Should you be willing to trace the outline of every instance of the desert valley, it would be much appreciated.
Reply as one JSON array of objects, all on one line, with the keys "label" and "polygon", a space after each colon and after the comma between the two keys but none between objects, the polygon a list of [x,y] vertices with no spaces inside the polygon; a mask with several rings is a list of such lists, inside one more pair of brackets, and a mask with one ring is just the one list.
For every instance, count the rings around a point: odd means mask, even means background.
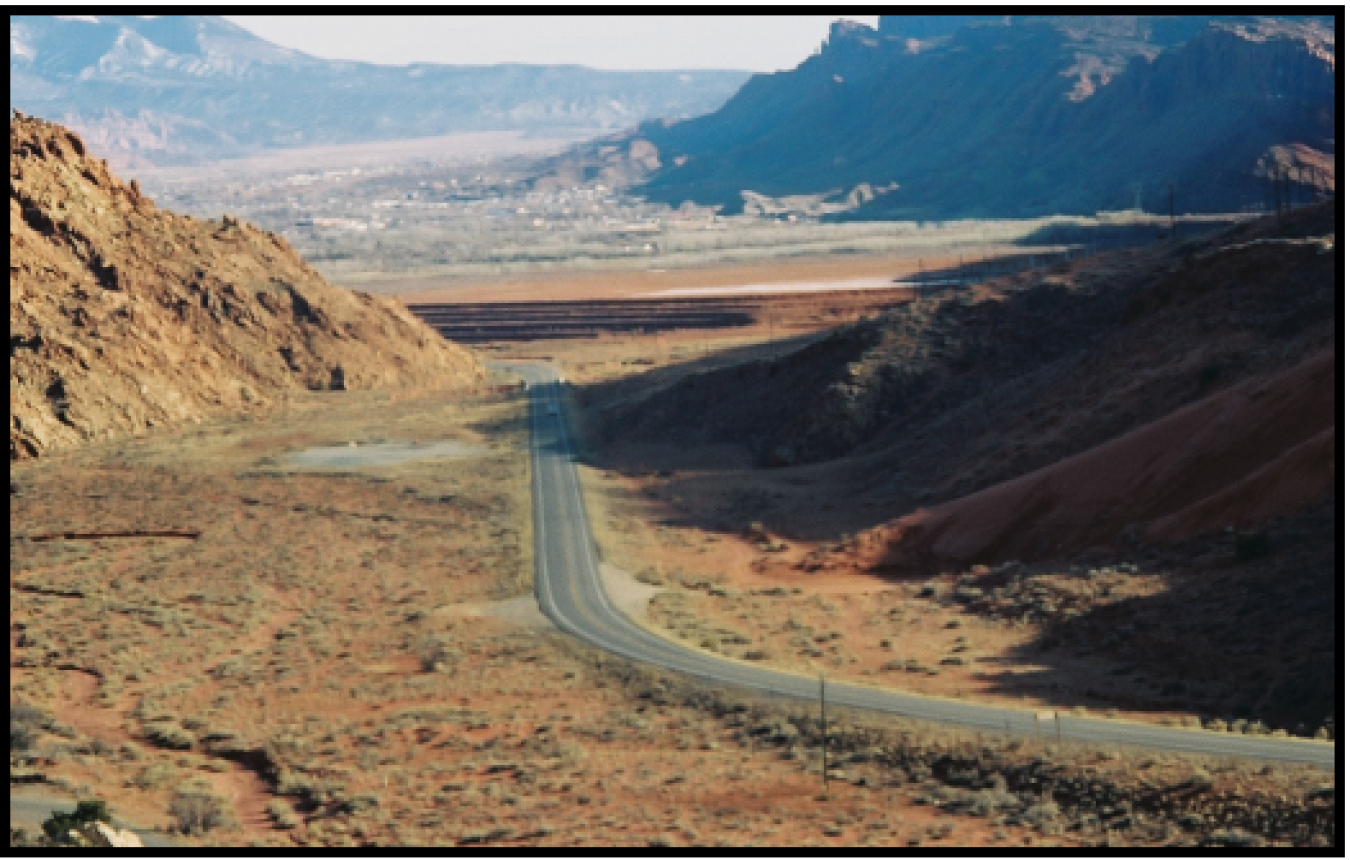
[{"label": "desert valley", "polygon": [[[220,18],[11,20],[11,105],[11,847],[138,844],[171,848],[395,847],[1195,848],[1325,851],[1340,846],[1337,736],[1341,705],[1339,409],[1343,261],[1336,175],[1335,26],[1327,16],[883,16],[876,26],[839,22],[816,54],[777,74],[552,71],[477,73],[485,95],[471,106],[455,66],[426,66],[436,113],[388,97],[395,67],[325,61],[265,42]],[[403,135],[381,139],[324,106],[345,85]],[[292,75],[313,104],[250,102],[243,97]],[[187,74],[231,97],[206,114],[178,89]],[[97,78],[120,115],[88,108]],[[89,65],[50,46],[78,35]]]}]

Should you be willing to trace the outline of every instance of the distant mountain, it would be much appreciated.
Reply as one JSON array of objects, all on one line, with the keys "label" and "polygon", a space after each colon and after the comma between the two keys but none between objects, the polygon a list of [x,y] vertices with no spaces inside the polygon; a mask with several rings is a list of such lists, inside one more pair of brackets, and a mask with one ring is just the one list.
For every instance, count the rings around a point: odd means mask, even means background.
[{"label": "distant mountain", "polygon": [[[686,200],[721,206],[729,213],[791,195],[814,195],[857,203],[851,216],[912,219],[1082,213],[1134,207],[1166,212],[1170,184],[1183,211],[1213,211],[1262,206],[1269,193],[1267,177],[1281,164],[1312,185],[1334,183],[1336,122],[1335,27],[1330,17],[1072,16],[883,16],[878,28],[838,22],[820,51],[792,71],[755,76],[717,112],[687,121],[645,123],[634,133],[580,150],[569,167],[576,174],[625,176],[650,198],[677,205]],[[623,159],[636,150],[643,160]]]},{"label": "distant mountain", "polygon": [[458,66],[420,63],[402,67],[324,60],[272,44],[217,16],[11,16],[11,107],[62,123],[78,131],[101,155],[136,154],[164,162],[233,154],[268,148],[406,138],[483,130],[620,129],[653,117],[687,117],[713,111],[748,78],[748,71],[604,71],[575,66]]}]

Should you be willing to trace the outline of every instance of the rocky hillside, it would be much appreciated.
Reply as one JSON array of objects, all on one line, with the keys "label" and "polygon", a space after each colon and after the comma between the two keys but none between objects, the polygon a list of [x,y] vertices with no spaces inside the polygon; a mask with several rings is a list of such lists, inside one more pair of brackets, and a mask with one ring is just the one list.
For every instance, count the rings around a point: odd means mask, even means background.
[{"label": "rocky hillside", "polygon": [[11,121],[11,276],[10,287],[11,459],[35,457],[50,449],[196,419],[215,413],[265,406],[288,390],[409,386],[449,388],[473,382],[484,372],[474,356],[445,342],[396,302],[330,286],[279,237],[228,217],[220,221],[201,221],[160,211],[136,187],[111,175],[104,161],[90,155],[80,137],[58,125],[18,114]]},{"label": "rocky hillside", "polygon": [[325,60],[274,45],[217,16],[174,15],[151,18],[136,16],[11,16],[10,106],[59,121],[75,130],[107,157],[169,163],[237,155],[261,149],[410,138],[471,131],[625,129],[646,118],[695,116],[717,108],[749,75],[739,71],[604,71],[575,66],[456,66],[422,63],[400,66]]},{"label": "rocky hillside", "polygon": [[853,562],[866,570],[903,571],[962,568],[986,561],[1063,557],[1091,547],[1108,547],[1122,540],[1173,540],[1229,528],[1249,530],[1329,496],[1335,479],[1336,387],[1334,353],[1328,348],[1293,369],[1248,380],[1076,456],[928,510],[922,510],[862,534],[854,543]]},{"label": "rocky hillside", "polygon": [[1304,735],[1335,713],[1340,700],[1335,595],[1345,575],[1338,556],[1337,304],[1340,292],[1337,203],[1331,202],[1211,234],[1091,257],[912,302],[769,360],[753,360],[676,379],[671,369],[580,390],[589,426],[609,430],[589,438],[601,466],[637,478],[664,523],[749,535],[759,549],[752,568],[767,577],[841,582],[862,575],[925,582],[923,594],[1001,623],[1039,629],[1019,655],[1045,667],[1046,687],[1112,700],[1102,683],[1082,675],[1080,657],[1096,655],[1143,685],[1121,703],[1256,718]]},{"label": "rocky hillside", "polygon": [[[765,467],[836,463],[849,473],[857,498],[894,518],[1050,468],[1179,413],[1197,402],[1263,379],[1294,379],[1280,374],[1335,347],[1336,211],[1331,203],[1299,211],[1282,222],[1267,218],[1207,236],[1165,242],[1002,278],[976,291],[924,298],[815,342],[777,360],[748,362],[686,378],[653,393],[628,384],[587,393],[610,433],[605,442],[667,447],[679,468],[678,449],[705,445],[738,446]],[[1187,469],[1220,468],[1225,482],[1251,475],[1331,427],[1326,374],[1304,374],[1303,409],[1300,429],[1276,432],[1258,445],[1238,433],[1258,430],[1257,416],[1236,417],[1245,398],[1218,400],[1207,413],[1220,430],[1193,421],[1180,436],[1196,443],[1182,452],[1204,464],[1173,463],[1169,481],[1185,481],[1199,496],[1176,498],[1166,511],[1141,496],[1138,509],[1118,503],[1092,527],[1115,531],[1174,513],[1179,517],[1158,534],[1175,539],[1213,526],[1233,511],[1218,498],[1225,487],[1207,484]],[[1034,558],[1030,544],[998,548],[986,541],[977,552],[953,554],[947,562],[995,561],[1001,551]],[[1086,531],[1063,547],[1047,545],[1038,552],[1073,552],[1103,537]],[[1257,505],[1265,517],[1277,516],[1309,499],[1306,493],[1288,493],[1278,511]],[[1213,516],[1181,512],[1212,496]],[[1167,463],[1146,453],[1160,481]],[[1015,530],[1034,543],[1029,524],[1019,520]],[[1109,498],[1129,488],[1119,482],[1104,490]],[[1067,541],[1063,521],[1050,530]],[[1164,442],[1157,456],[1183,443]],[[1165,427],[1149,439],[1171,439]],[[1124,456],[1108,450],[1103,463]]]},{"label": "rocky hillside", "polygon": [[[1179,211],[1232,211],[1265,207],[1270,196],[1268,177],[1283,167],[1306,194],[1335,182],[1335,29],[1331,19],[1182,16],[884,16],[878,30],[852,23],[838,23],[821,51],[790,72],[755,76],[716,113],[681,122],[645,123],[633,134],[579,151],[571,160],[595,173],[630,174],[647,197],[679,206],[685,199],[735,212],[770,199],[816,195],[832,200],[859,190],[851,217],[927,220],[966,217],[1015,217],[1128,209],[1168,212],[1170,185]],[[635,161],[620,172],[612,162],[639,142],[649,168]]]}]

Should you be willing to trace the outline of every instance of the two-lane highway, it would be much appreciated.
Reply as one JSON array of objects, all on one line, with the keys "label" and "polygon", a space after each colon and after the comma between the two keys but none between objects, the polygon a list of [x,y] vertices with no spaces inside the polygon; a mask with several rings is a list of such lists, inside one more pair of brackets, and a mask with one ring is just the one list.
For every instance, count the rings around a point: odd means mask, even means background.
[{"label": "two-lane highway", "polygon": [[[616,610],[604,590],[567,424],[560,380],[549,364],[499,364],[523,376],[530,389],[532,485],[537,598],[542,611],[561,629],[593,645],[626,658],[716,682],[814,702],[819,696],[819,679],[742,662],[687,648],[644,629]],[[1056,724],[1041,729],[1066,741],[1106,744],[1133,744],[1164,750],[1308,763],[1334,769],[1337,749],[1333,743],[1227,734],[1108,720],[1059,715]],[[828,699],[833,703],[982,730],[1031,734],[1037,731],[1037,715],[1033,711],[925,697],[888,689],[831,681]]]}]

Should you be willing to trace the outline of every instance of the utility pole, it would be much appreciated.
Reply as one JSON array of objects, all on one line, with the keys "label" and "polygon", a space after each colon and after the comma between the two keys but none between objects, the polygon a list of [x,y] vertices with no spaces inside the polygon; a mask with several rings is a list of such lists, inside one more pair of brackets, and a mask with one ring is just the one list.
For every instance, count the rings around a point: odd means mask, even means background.
[{"label": "utility pole", "polygon": [[825,688],[825,678],[823,672],[820,677],[820,728],[822,759],[822,773],[823,791],[828,797],[828,756]]},{"label": "utility pole", "polygon": [[1176,236],[1176,219],[1174,193],[1174,186],[1170,183],[1168,184],[1169,200],[1169,211],[1171,223],[1171,234],[1174,239]]},{"label": "utility pole", "polygon": [[1280,184],[1282,171],[1277,164],[1274,170],[1272,179],[1277,218],[1277,224],[1283,225],[1283,208]]},{"label": "utility pole", "polygon": [[981,255],[983,259],[980,267],[981,273],[979,280],[988,281],[992,276],[992,262],[987,231],[982,229],[980,234],[981,238]]}]

